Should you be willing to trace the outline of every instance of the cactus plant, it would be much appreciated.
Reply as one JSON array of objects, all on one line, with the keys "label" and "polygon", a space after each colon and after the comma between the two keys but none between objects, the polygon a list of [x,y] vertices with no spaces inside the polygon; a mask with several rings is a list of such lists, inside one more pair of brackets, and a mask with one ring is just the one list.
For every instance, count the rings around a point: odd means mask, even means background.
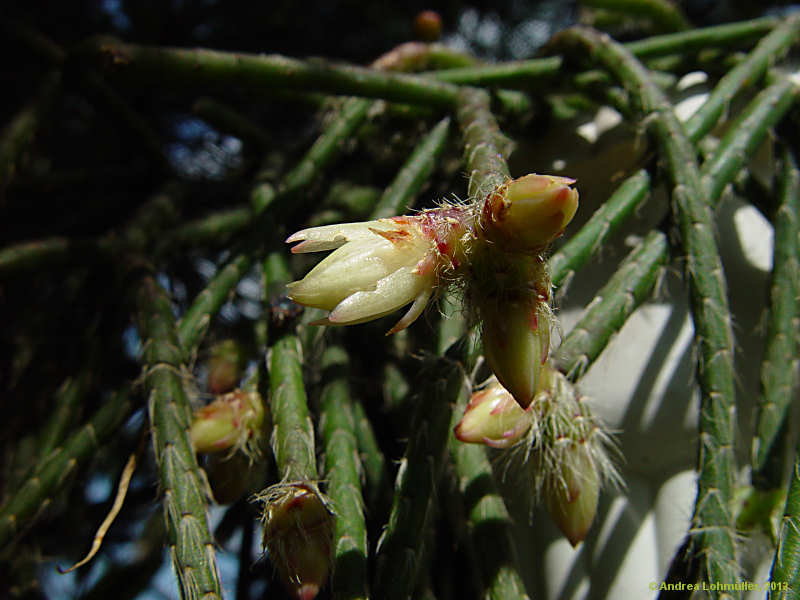
[{"label": "cactus plant", "polygon": [[[185,598],[252,597],[261,588],[274,598],[653,598],[696,586],[711,598],[742,598],[748,581],[774,598],[800,598],[797,579],[798,459],[790,399],[797,395],[798,183],[795,107],[800,90],[783,59],[800,34],[797,14],[699,28],[669,0],[582,2],[585,23],[559,31],[534,59],[529,29],[509,25],[511,60],[476,53],[489,37],[470,39],[470,18],[427,11],[404,21],[427,41],[396,40],[344,61],[236,50],[214,25],[161,45],[147,45],[158,8],[97,7],[127,40],[87,35],[101,18],[68,34],[49,21],[3,20],[3,61],[20,60],[18,85],[6,96],[0,144],[0,302],[5,317],[0,377],[6,395],[0,487],[0,596],[24,597],[37,587],[46,595],[102,596],[113,587],[132,597],[163,584],[156,572],[161,543],[176,584],[162,593]],[[72,563],[88,544],[113,495],[106,489],[144,434],[151,440],[95,562],[57,580],[41,556]],[[684,88],[703,79],[692,116],[676,113]],[[763,245],[771,260],[752,259],[750,245]],[[285,39],[312,50],[313,35]],[[756,223],[765,231],[754,241],[742,233]],[[353,38],[344,31],[340,49],[346,56]]]}]

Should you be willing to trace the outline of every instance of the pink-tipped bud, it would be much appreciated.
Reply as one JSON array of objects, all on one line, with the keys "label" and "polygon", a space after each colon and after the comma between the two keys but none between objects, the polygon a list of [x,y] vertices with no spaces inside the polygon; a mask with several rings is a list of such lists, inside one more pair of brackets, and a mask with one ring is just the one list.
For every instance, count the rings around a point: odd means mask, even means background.
[{"label": "pink-tipped bud", "polygon": [[233,448],[241,448],[248,455],[257,454],[260,435],[264,417],[264,409],[260,394],[256,391],[237,390],[219,397],[210,404],[195,411],[193,417],[190,433],[196,452],[205,453],[221,452]]},{"label": "pink-tipped bud", "polygon": [[487,196],[480,215],[480,224],[484,237],[505,249],[520,252],[537,252],[560,235],[576,213],[578,206],[578,191],[570,187],[575,181],[569,178],[546,175],[530,174],[510,181],[500,186]]},{"label": "pink-tipped bud", "polygon": [[234,340],[228,339],[215,344],[211,349],[208,364],[208,387],[210,392],[214,394],[220,394],[228,392],[235,388],[238,384],[242,375],[245,363],[243,350],[240,344]]},{"label": "pink-tipped bud", "polygon": [[591,458],[591,453],[585,441],[578,442],[564,441],[571,446],[563,454],[561,464],[554,467],[554,471],[545,483],[543,494],[545,504],[553,520],[574,547],[584,539],[590,528],[596,513],[599,495],[600,482],[597,470]]},{"label": "pink-tipped bud", "polygon": [[259,495],[258,500],[265,502],[262,516],[263,528],[263,544],[280,575],[291,596],[300,600],[312,600],[326,583],[331,566],[333,518],[320,493],[311,487],[301,484],[278,484]]},{"label": "pink-tipped bud", "polygon": [[522,408],[527,408],[533,400],[538,388],[543,366],[548,356],[550,340],[551,316],[548,305],[535,299],[527,300],[510,300],[505,304],[489,301],[478,307],[483,324],[482,335],[485,358],[499,381],[512,395]]},{"label": "pink-tipped bud", "polygon": [[496,448],[508,448],[524,436],[531,426],[531,413],[522,409],[512,396],[497,380],[493,379],[491,383],[484,388],[472,394],[464,414],[454,430],[456,438],[463,442],[472,443],[480,443]]}]

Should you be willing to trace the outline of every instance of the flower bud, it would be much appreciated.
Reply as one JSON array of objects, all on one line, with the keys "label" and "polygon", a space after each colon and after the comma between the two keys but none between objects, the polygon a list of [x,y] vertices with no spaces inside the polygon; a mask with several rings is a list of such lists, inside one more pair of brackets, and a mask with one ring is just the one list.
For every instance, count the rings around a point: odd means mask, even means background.
[{"label": "flower bud", "polygon": [[242,449],[249,457],[258,453],[261,428],[264,417],[264,410],[260,394],[256,391],[237,390],[219,397],[210,404],[195,411],[193,417],[190,433],[196,452],[211,453],[232,449]]},{"label": "flower bud", "polygon": [[519,440],[530,429],[532,414],[522,409],[509,392],[501,386],[494,377],[487,386],[472,394],[464,414],[454,430],[456,438],[465,443],[481,443],[496,448],[508,448]]},{"label": "flower bud", "polygon": [[320,492],[310,485],[298,484],[279,484],[262,492],[256,499],[264,502],[262,517],[264,547],[292,597],[302,600],[313,600],[326,582],[331,566],[331,556],[333,529],[333,517]]},{"label": "flower bud", "polygon": [[537,391],[542,369],[549,353],[551,315],[547,304],[536,299],[510,300],[503,304],[493,301],[488,301],[479,306],[479,313],[483,323],[482,335],[485,358],[499,381],[512,395],[522,408],[528,407]]},{"label": "flower bud", "polygon": [[596,513],[599,495],[600,481],[586,441],[576,442],[569,440],[560,440],[570,445],[562,454],[562,462],[557,466],[545,482],[543,494],[545,504],[553,520],[574,547],[585,538]]},{"label": "flower bud", "polygon": [[215,344],[211,349],[208,364],[208,387],[210,392],[214,394],[220,394],[228,392],[237,386],[242,375],[245,363],[242,347],[235,340],[229,339]]},{"label": "flower bud", "polygon": [[547,175],[529,174],[501,185],[486,197],[480,216],[480,225],[484,236],[504,249],[520,252],[536,252],[558,237],[575,215],[578,205],[578,191],[569,186],[576,181],[569,178]]}]

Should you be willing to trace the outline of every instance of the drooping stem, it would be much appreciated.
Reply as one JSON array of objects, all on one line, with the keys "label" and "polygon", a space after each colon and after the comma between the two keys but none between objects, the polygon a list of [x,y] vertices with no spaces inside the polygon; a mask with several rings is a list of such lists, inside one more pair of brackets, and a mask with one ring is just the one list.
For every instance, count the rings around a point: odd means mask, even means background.
[{"label": "drooping stem", "polygon": [[652,231],[625,259],[608,282],[596,295],[601,301],[590,303],[583,315],[560,346],[558,353],[560,365],[573,381],[578,379],[584,374],[588,367],[599,355],[612,337],[641,303],[648,298],[669,256],[669,250],[666,236],[658,231]]},{"label": "drooping stem", "polygon": [[51,417],[45,424],[39,436],[38,452],[40,459],[45,457],[54,449],[58,447],[66,436],[72,424],[77,417],[89,386],[90,372],[88,368],[76,376],[67,378],[58,389],[53,399],[53,407]]},{"label": "drooping stem", "polygon": [[657,141],[672,183],[672,200],[684,250],[687,256],[687,271],[699,357],[697,372],[702,394],[699,423],[700,441],[698,492],[693,520],[695,551],[704,563],[704,576],[713,581],[733,581],[737,578],[735,536],[730,509],[735,469],[733,449],[735,404],[733,370],[733,340],[724,275],[715,239],[709,199],[701,183],[693,148],[664,95],[651,81],[645,68],[627,51],[608,37],[589,30],[573,29],[563,34],[562,40],[587,50],[624,84],[636,108],[646,120],[649,131]]},{"label": "drooping stem", "polygon": [[[494,484],[492,468],[483,446],[460,442],[450,433],[450,452],[455,466],[459,492],[463,495],[467,516],[467,526],[471,541],[477,552],[476,561],[483,581],[485,597],[491,600],[529,600],[514,558],[515,554],[511,533],[513,523],[503,500]],[[468,395],[462,395],[454,410],[450,428],[452,432],[467,405]]]},{"label": "drooping stem", "polygon": [[762,394],[760,398],[756,429],[752,450],[753,469],[756,473],[764,467],[774,442],[783,423],[797,383],[795,359],[797,345],[798,293],[800,289],[800,272],[797,228],[800,209],[800,173],[790,151],[784,150],[779,194],[780,202],[774,218],[775,234],[772,278],[766,344],[761,373]]},{"label": "drooping stem", "polygon": [[786,502],[785,510],[780,529],[777,547],[769,580],[779,587],[770,587],[767,596],[768,600],[797,600],[800,596],[800,452],[797,453]]},{"label": "drooping stem", "polygon": [[356,95],[445,108],[453,106],[456,100],[457,87],[449,84],[411,75],[390,73],[359,67],[340,65],[324,61],[304,61],[277,55],[260,55],[209,50],[151,47],[124,43],[107,38],[96,42],[89,50],[93,63],[105,66],[105,71],[115,78],[122,78],[131,84],[144,83],[169,87],[215,89],[237,87],[268,94],[277,89],[304,91],[314,91],[343,95]]},{"label": "drooping stem", "polygon": [[468,171],[468,194],[470,198],[481,198],[496,187],[504,183],[510,176],[505,157],[511,151],[511,142],[501,131],[491,111],[488,93],[467,88],[461,91],[456,115],[461,128],[464,141],[464,158]]},{"label": "drooping stem", "polygon": [[[624,46],[635,56],[641,59],[693,52],[716,47],[738,46],[757,39],[768,33],[779,23],[778,19],[769,17],[690,30],[682,32],[649,37],[643,40],[628,43]],[[563,72],[564,62],[561,56],[555,56],[525,60],[504,62],[496,65],[483,65],[450,69],[432,73],[438,80],[456,84],[479,86],[501,86],[526,89],[547,81],[553,81]]]},{"label": "drooping stem", "polygon": [[462,395],[468,395],[469,391],[461,365],[453,359],[441,357],[422,367],[423,386],[414,411],[407,448],[399,467],[391,513],[378,545],[374,597],[390,600],[404,600],[412,595],[419,573],[419,558],[423,553],[422,548],[434,509],[435,488],[438,483],[446,453],[452,412],[451,402]]},{"label": "drooping stem", "polygon": [[775,28],[770,34],[763,38],[746,59],[725,74],[706,101],[685,124],[687,135],[692,142],[696,143],[708,133],[721,117],[735,95],[745,86],[755,84],[764,74],[768,66],[775,63],[797,39],[800,34],[800,17],[796,16],[787,19]]},{"label": "drooping stem", "polygon": [[[367,534],[364,514],[360,475],[361,467],[355,430],[351,393],[345,377],[340,376],[327,383],[321,395],[320,427],[325,453],[325,475],[327,482],[327,491],[335,507],[336,517],[334,532],[334,565],[332,586],[334,597],[343,600],[367,599]],[[341,347],[332,346],[327,349],[323,358],[323,366],[327,368],[344,369],[347,363],[347,355]]]},{"label": "drooping stem", "polygon": [[578,268],[584,264],[603,247],[605,243],[649,196],[650,178],[647,172],[642,170],[627,179],[601,207],[595,212],[587,223],[577,232],[571,235],[569,239],[548,261],[551,273],[551,279],[554,286],[567,285]]},{"label": "drooping stem", "polygon": [[207,330],[211,320],[228,298],[230,292],[238,283],[249,269],[252,263],[252,258],[247,254],[242,253],[236,256],[215,275],[204,289],[198,294],[190,307],[180,320],[178,324],[178,335],[184,350],[188,353],[197,346]]},{"label": "drooping stem", "polygon": [[206,483],[198,465],[189,434],[191,419],[191,409],[184,387],[183,354],[177,334],[171,304],[164,291],[151,276],[145,275],[141,280],[137,292],[139,323],[143,344],[144,381],[148,394],[148,404],[154,452],[159,475],[169,547],[183,598],[221,598],[221,590],[215,557],[214,542],[209,529],[207,517]]},{"label": "drooping stem", "polygon": [[668,0],[583,0],[583,5],[618,12],[627,15],[634,15],[647,18],[657,24],[661,30],[678,31],[690,29],[691,25],[676,5]]},{"label": "drooping stem", "polygon": [[714,204],[720,199],[727,184],[731,182],[758,148],[769,132],[795,103],[800,95],[800,87],[787,78],[778,81],[759,93],[736,118],[723,138],[713,156],[706,160],[702,167],[702,182],[710,201]]}]

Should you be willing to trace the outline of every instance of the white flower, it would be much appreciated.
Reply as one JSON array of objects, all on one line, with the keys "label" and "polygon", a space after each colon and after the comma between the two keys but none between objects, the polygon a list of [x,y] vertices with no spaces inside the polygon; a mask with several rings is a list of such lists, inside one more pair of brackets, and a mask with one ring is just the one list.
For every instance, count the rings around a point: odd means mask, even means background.
[{"label": "white flower", "polygon": [[436,210],[411,217],[396,217],[366,222],[315,227],[297,232],[287,239],[287,243],[301,242],[292,248],[293,253],[335,250],[301,280],[289,284],[289,298],[300,304],[330,311],[329,315],[315,324],[351,325],[377,319],[412,303],[411,307],[389,333],[394,333],[405,328],[418,318],[436,288],[441,267],[453,264],[453,259],[439,239],[444,230],[458,228],[441,226],[457,221],[444,214],[433,216]]}]

